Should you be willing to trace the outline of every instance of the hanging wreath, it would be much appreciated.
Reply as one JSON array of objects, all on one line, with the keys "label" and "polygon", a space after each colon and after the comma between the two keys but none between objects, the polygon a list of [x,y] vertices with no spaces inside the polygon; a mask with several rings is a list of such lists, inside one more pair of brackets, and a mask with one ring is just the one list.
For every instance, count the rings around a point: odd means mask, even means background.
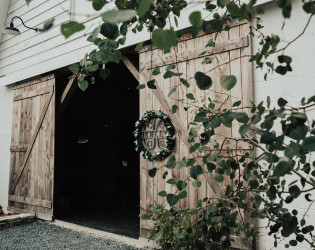
[{"label": "hanging wreath", "polygon": [[135,125],[136,129],[133,134],[135,138],[136,151],[140,152],[143,157],[151,161],[158,161],[164,159],[171,154],[175,145],[175,130],[168,116],[164,113],[158,110],[152,110],[147,112],[137,121]]}]

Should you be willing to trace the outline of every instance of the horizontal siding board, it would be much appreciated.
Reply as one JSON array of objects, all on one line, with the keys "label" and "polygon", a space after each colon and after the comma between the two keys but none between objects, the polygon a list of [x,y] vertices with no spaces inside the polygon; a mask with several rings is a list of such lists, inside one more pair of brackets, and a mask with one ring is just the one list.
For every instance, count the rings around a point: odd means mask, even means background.
[{"label": "horizontal siding board", "polygon": [[[30,55],[23,60],[19,59],[20,55],[16,55],[16,59],[13,63],[12,60],[9,65],[5,65],[8,60],[2,60],[0,63],[0,76],[5,73],[6,74],[12,73],[18,70],[25,69],[23,68],[29,67],[58,56],[63,55],[66,51],[70,51],[81,48],[83,46],[91,43],[86,41],[86,37],[82,37],[82,31],[70,37],[69,39],[65,40],[63,36],[61,35],[49,41],[48,40],[50,48],[41,52],[38,48],[39,53]],[[37,46],[33,48],[37,50]],[[60,43],[53,42],[57,41]]]},{"label": "horizontal siding board", "polygon": [[[62,0],[62,2],[50,1],[49,2],[39,6],[31,11],[21,15],[17,14],[19,16],[23,19],[24,23],[28,26],[33,27],[37,26],[39,23],[34,22],[38,16],[43,15],[51,9],[57,6],[56,10],[54,10],[57,14],[63,12],[71,7],[68,0]],[[15,27],[21,30],[21,35],[22,37],[23,33],[29,30],[23,26],[20,20],[16,20],[15,23]],[[5,35],[2,40],[3,42],[14,38],[14,36]],[[7,18],[7,25],[9,25],[9,23],[14,15],[12,16],[8,15],[11,16]],[[46,21],[50,19],[46,14]]]},{"label": "horizontal siding board", "polygon": [[25,0],[19,0],[15,1],[13,0],[10,2],[9,11],[8,9],[8,14],[12,14],[11,13],[18,10],[22,7],[26,5],[26,4]]},{"label": "horizontal siding board", "polygon": [[[59,44],[61,44],[65,41],[64,37],[60,33],[60,25],[55,27],[45,34],[43,33],[31,38],[27,42],[20,43],[5,50],[0,54],[0,67],[5,67],[3,66],[9,65],[16,62],[18,57],[18,60],[22,60],[31,56],[35,55],[39,52],[43,52],[50,49]],[[66,17],[64,17],[63,20],[66,21]],[[37,53],[34,50],[38,51]]]},{"label": "horizontal siding board", "polygon": [[6,43],[5,45],[10,46],[6,48],[3,48],[0,52],[0,60],[2,60],[12,56],[16,54],[19,54],[19,52],[28,50],[35,46],[37,46],[44,42],[60,35],[60,25],[65,22],[69,21],[69,17],[68,13],[65,12],[58,16],[58,22],[56,22],[54,27],[49,31],[44,33],[37,33],[37,35],[34,31],[27,33],[30,37],[18,43]]},{"label": "horizontal siding board", "polygon": [[58,34],[60,34],[60,25],[64,22],[68,21],[70,18],[68,13],[67,12],[59,13],[55,16],[55,12],[49,13],[51,11],[47,11],[41,18],[41,20],[39,20],[38,25],[34,25],[35,27],[42,26],[47,20],[47,16],[49,16],[49,19],[55,19],[54,26],[50,31],[42,33],[37,33],[30,29],[26,31],[21,35],[20,36],[16,36],[14,40],[8,40],[2,43],[0,47],[0,57],[4,56],[6,55],[1,55],[8,49],[17,46],[24,46],[29,43],[29,40],[33,38],[36,40],[40,38],[41,37],[50,37],[52,32],[56,29],[58,30]]}]

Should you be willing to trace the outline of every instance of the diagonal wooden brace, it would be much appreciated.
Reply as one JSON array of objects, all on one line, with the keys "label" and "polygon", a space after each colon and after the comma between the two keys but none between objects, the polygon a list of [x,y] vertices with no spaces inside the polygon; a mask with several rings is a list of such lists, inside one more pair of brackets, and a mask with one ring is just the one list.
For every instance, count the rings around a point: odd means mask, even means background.
[{"label": "diagonal wooden brace", "polygon": [[[152,89],[152,90],[154,94],[157,98],[164,109],[167,113],[171,120],[175,128],[179,133],[183,139],[183,141],[185,145],[188,149],[189,151],[190,146],[188,142],[188,137],[189,139],[188,133],[186,128],[176,113],[174,114],[172,113],[171,108],[167,102],[164,93],[160,90],[159,86],[156,86],[156,89]],[[215,193],[224,196],[224,192],[220,185],[214,180],[212,174],[207,172],[208,173],[204,173],[207,182],[211,187]],[[123,62],[134,76],[139,82],[139,75],[140,73],[138,71],[126,56],[123,56],[122,62],[123,60]],[[144,69],[141,73],[144,77],[147,82],[150,81],[150,74],[148,70]],[[201,155],[199,152],[195,151],[195,152],[191,154],[196,158],[198,163],[202,165],[204,165],[203,164],[200,159],[198,159]]]}]

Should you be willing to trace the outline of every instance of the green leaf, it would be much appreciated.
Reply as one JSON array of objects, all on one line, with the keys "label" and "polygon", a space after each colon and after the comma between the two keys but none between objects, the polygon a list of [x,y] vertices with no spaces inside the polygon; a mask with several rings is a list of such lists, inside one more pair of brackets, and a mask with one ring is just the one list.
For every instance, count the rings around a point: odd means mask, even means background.
[{"label": "green leaf", "polygon": [[293,162],[287,161],[281,161],[274,167],[273,174],[276,176],[280,177],[290,173],[292,171],[294,164],[291,163]]},{"label": "green leaf", "polygon": [[200,63],[203,64],[211,64],[213,60],[213,58],[207,58],[207,57]]},{"label": "green leaf", "polygon": [[123,23],[120,27],[120,30],[119,28],[121,35],[125,36],[127,34],[128,28],[128,24],[127,23]]},{"label": "green leaf", "polygon": [[100,77],[104,80],[110,75],[110,70],[107,68],[103,69],[102,68],[99,72]]},{"label": "green leaf", "polygon": [[172,107],[172,112],[173,114],[177,112],[178,108],[178,107],[175,103]]},{"label": "green leaf", "polygon": [[181,73],[176,73],[172,71],[169,71],[165,72],[164,76],[163,74],[164,79],[170,78],[174,76],[179,76],[183,74]]},{"label": "green leaf", "polygon": [[203,22],[201,14],[201,12],[197,11],[195,11],[191,13],[189,17],[190,22],[193,26],[198,27],[202,26]]},{"label": "green leaf", "polygon": [[195,188],[197,188],[201,187],[202,184],[201,181],[197,180],[195,180],[192,182],[192,186]]},{"label": "green leaf", "polygon": [[211,222],[215,223],[219,223],[223,218],[223,216],[214,216],[212,217],[211,218]]},{"label": "green leaf", "polygon": [[166,197],[167,196],[167,192],[165,191],[161,191],[157,194],[162,197]]},{"label": "green leaf", "polygon": [[288,102],[284,99],[283,98],[279,98],[278,101],[278,105],[281,107],[285,106]]},{"label": "green leaf", "polygon": [[219,182],[219,183],[223,182],[224,178],[223,175],[216,173],[213,177],[215,181]]},{"label": "green leaf", "polygon": [[233,105],[233,107],[238,107],[241,103],[241,101],[236,101]]},{"label": "green leaf", "polygon": [[178,198],[181,199],[183,199],[187,197],[187,191],[182,191],[182,192],[178,194]]},{"label": "green leaf", "polygon": [[138,51],[142,50],[143,46],[143,41],[142,43],[138,43],[135,49],[135,51],[140,52]]},{"label": "green leaf", "polygon": [[195,77],[196,82],[199,89],[203,90],[207,90],[208,89],[212,86],[212,82],[211,78],[202,72],[196,72],[194,77]]},{"label": "green leaf", "polygon": [[43,26],[43,28],[39,28],[39,30],[37,31],[41,32],[45,32],[49,30],[53,27],[54,21],[54,19],[52,19],[47,21],[46,21]]},{"label": "green leaf", "polygon": [[155,84],[154,84],[156,80],[154,79],[152,80],[151,80],[147,82],[147,86],[151,89],[156,89],[156,88]]},{"label": "green leaf", "polygon": [[64,36],[66,38],[70,37],[73,34],[77,32],[81,31],[85,29],[85,27],[84,25],[74,21],[71,21],[61,25],[61,32]]},{"label": "green leaf", "polygon": [[166,167],[171,169],[175,168],[176,164],[176,159],[174,155],[171,155],[168,160],[166,164],[165,165]]},{"label": "green leaf", "polygon": [[276,134],[274,133],[272,133],[268,131],[265,131],[261,134],[260,143],[269,144],[270,144],[276,140]]},{"label": "green leaf", "polygon": [[303,150],[307,152],[310,152],[315,151],[315,136],[312,136],[308,137],[304,138],[304,139],[301,146],[302,146]]},{"label": "green leaf", "polygon": [[[207,43],[205,47],[215,47],[215,41],[214,43],[213,39],[210,39]],[[212,59],[211,60],[212,62]]]},{"label": "green leaf", "polygon": [[143,17],[148,11],[150,7],[153,2],[153,0],[141,0],[140,4],[139,2],[139,8],[138,6],[137,12],[139,16],[139,17]]},{"label": "green leaf", "polygon": [[290,195],[292,198],[296,198],[301,194],[301,190],[300,189],[297,185],[292,185],[294,186],[289,187],[289,191]]},{"label": "green leaf", "polygon": [[180,82],[188,88],[189,87],[190,87],[189,83],[187,82],[188,81],[183,78],[180,78]]},{"label": "green leaf", "polygon": [[168,194],[167,196],[167,200],[168,204],[172,207],[173,206],[179,201],[179,197],[176,195],[172,194]]},{"label": "green leaf", "polygon": [[72,64],[69,68],[69,69],[72,73],[77,74],[79,71],[79,64]]},{"label": "green leaf", "polygon": [[93,0],[93,1],[92,5],[95,10],[98,11],[102,9],[107,2],[106,0]]},{"label": "green leaf", "polygon": [[202,144],[199,143],[198,143],[194,144],[194,145],[190,147],[189,152],[192,153],[196,151],[200,146]]},{"label": "green leaf", "polygon": [[299,144],[295,143],[296,142],[291,142],[290,144],[285,151],[285,156],[290,157],[288,158],[292,158],[297,155],[298,155],[300,148]]},{"label": "green leaf", "polygon": [[160,71],[160,67],[158,66],[153,70],[152,74],[155,76],[161,73]]},{"label": "green leaf", "polygon": [[179,188],[177,189],[181,191],[182,190],[186,188],[187,187],[187,183],[182,181],[183,180],[179,180],[176,185],[177,188]]},{"label": "green leaf", "polygon": [[315,14],[315,1],[310,1],[305,3],[304,2],[303,7],[304,11],[309,14]]},{"label": "green leaf", "polygon": [[176,88],[172,88],[168,94],[168,98],[169,97],[176,91]]},{"label": "green leaf", "polygon": [[86,80],[81,80],[83,81],[79,81],[78,84],[79,88],[83,91],[85,91],[88,87],[88,81]]},{"label": "green leaf", "polygon": [[194,119],[195,122],[206,122],[207,120],[206,113],[202,112],[198,112],[200,113],[197,113]]},{"label": "green leaf", "polygon": [[195,179],[197,179],[198,176],[203,173],[203,171],[200,165],[196,165],[198,166],[192,166],[190,169],[190,176]]},{"label": "green leaf", "polygon": [[27,5],[29,5],[32,0],[25,0]]},{"label": "green leaf", "polygon": [[154,45],[158,48],[162,50],[166,53],[170,52],[170,48],[176,45],[178,40],[176,32],[172,29],[168,30],[164,30],[160,28],[153,31],[152,36],[152,41]]},{"label": "green leaf", "polygon": [[195,100],[195,99],[192,93],[188,93],[187,95],[186,93],[186,97],[191,100]]},{"label": "green leaf", "polygon": [[239,132],[243,137],[250,129],[250,125],[246,124],[245,124],[241,126],[239,130]]},{"label": "green leaf", "polygon": [[97,37],[99,34],[101,30],[101,27],[99,26],[96,28],[95,28],[91,35],[86,39],[88,40],[86,41],[93,42],[97,39]]},{"label": "green leaf", "polygon": [[117,35],[118,30],[118,26],[114,24],[110,23],[104,23],[101,25],[101,29],[100,33],[104,36],[110,39],[115,39],[115,38]]},{"label": "green leaf", "polygon": [[146,85],[144,84],[141,84],[137,85],[136,89],[141,90],[139,89],[144,89]]},{"label": "green leaf", "polygon": [[149,170],[148,169],[148,174],[150,177],[154,177],[156,175],[157,169],[158,168],[153,168]]},{"label": "green leaf", "polygon": [[102,16],[103,21],[107,23],[111,23],[116,24],[116,23],[125,22],[130,20],[134,17],[135,17],[137,13],[135,12],[137,11],[129,9],[126,9],[122,10],[112,10],[104,12],[101,16]]},{"label": "green leaf", "polygon": [[167,183],[170,184],[174,185],[178,182],[174,181],[176,180],[172,178],[172,179],[167,180]]},{"label": "green leaf", "polygon": [[220,79],[221,84],[224,89],[228,91],[232,89],[235,85],[237,81],[236,77],[233,75],[222,75]]}]

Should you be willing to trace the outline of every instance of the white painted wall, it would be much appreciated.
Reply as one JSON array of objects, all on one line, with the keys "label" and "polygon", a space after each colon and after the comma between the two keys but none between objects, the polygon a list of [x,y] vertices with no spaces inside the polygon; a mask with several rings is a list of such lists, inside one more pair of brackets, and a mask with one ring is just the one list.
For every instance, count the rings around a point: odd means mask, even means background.
[{"label": "white painted wall", "polygon": [[[94,48],[86,40],[87,35],[82,32],[75,35],[66,40],[60,35],[60,24],[70,19],[69,14],[65,12],[70,6],[70,1],[56,0],[45,1],[41,0],[33,0],[29,8],[25,7],[24,0],[11,0],[7,22],[16,14],[25,19],[26,23],[31,26],[39,26],[54,16],[56,27],[47,33],[35,34],[32,30],[27,30],[20,25],[16,26],[24,33],[18,37],[12,37],[4,36],[0,47],[0,86],[0,203],[3,207],[7,207],[7,200],[9,173],[11,125],[13,91],[11,86],[3,86],[47,72],[51,71],[78,61],[84,54]],[[257,104],[269,95],[275,103],[280,96],[286,98],[294,105],[304,96],[315,95],[315,65],[314,61],[315,55],[315,18],[311,23],[305,34],[287,49],[287,53],[293,56],[293,72],[285,76],[273,75],[267,81],[263,80],[264,71],[254,70],[254,79],[255,99]],[[280,12],[274,4],[265,4],[265,14],[262,15],[265,33],[277,33],[282,35],[282,39],[287,41],[297,36],[305,25],[307,18],[297,0],[294,0],[292,18],[286,23],[285,28],[281,30],[283,20]],[[258,244],[259,249],[272,249],[273,240],[267,236],[267,232],[262,221],[259,225],[261,229]],[[148,39],[149,35],[145,33],[129,36],[125,47]],[[90,33],[93,29],[93,24],[99,20],[79,15],[75,16],[71,15],[71,19],[85,21]],[[80,13],[95,13],[92,9],[77,3],[84,0],[75,0],[76,4],[71,6],[71,10]],[[299,212],[304,211],[308,204],[302,200],[297,203],[290,204],[289,208],[297,208]],[[178,30],[189,26],[187,15],[183,14]],[[310,209],[310,221],[315,221],[315,206]],[[186,14],[193,10],[201,7],[197,5],[191,5]],[[258,48],[259,39],[254,39],[254,50]],[[280,244],[279,249],[284,249],[284,245]],[[311,115],[315,118],[315,110]],[[301,250],[307,248],[296,248]]]},{"label": "white painted wall", "polygon": [[[266,102],[266,97],[270,96],[273,104],[276,105],[278,98],[282,97],[288,100],[291,105],[298,105],[302,97],[309,97],[315,94],[315,64],[314,60],[315,56],[315,21],[314,17],[304,35],[290,46],[285,53],[293,57],[293,61],[292,65],[293,71],[284,76],[275,74],[264,81],[263,76],[266,71],[255,70],[254,75],[254,80],[255,102],[258,103],[263,100]],[[280,11],[276,8],[275,4],[269,4],[265,6],[265,13],[262,17],[264,27],[263,32],[267,34],[280,34],[283,41],[289,41],[296,37],[301,32],[307,21],[308,16],[305,14],[299,1],[293,1],[293,8],[292,17],[286,24],[283,30],[281,30],[283,19]],[[268,236],[268,232],[263,221],[259,221],[260,232],[258,240],[258,249],[271,249],[273,246],[273,238]],[[310,203],[305,201],[303,196],[296,201],[286,206],[290,209],[297,209],[301,215]],[[315,221],[315,204],[310,208],[308,220],[313,225]],[[255,38],[253,46],[255,51],[258,47],[259,40]],[[311,248],[304,244],[303,247],[294,247],[294,249],[302,250]],[[284,244],[289,241],[284,241],[279,244],[278,249],[285,249]],[[315,110],[309,113],[310,117],[315,118]],[[275,132],[280,132],[280,126],[278,126]],[[314,191],[312,197],[315,197]]]}]

